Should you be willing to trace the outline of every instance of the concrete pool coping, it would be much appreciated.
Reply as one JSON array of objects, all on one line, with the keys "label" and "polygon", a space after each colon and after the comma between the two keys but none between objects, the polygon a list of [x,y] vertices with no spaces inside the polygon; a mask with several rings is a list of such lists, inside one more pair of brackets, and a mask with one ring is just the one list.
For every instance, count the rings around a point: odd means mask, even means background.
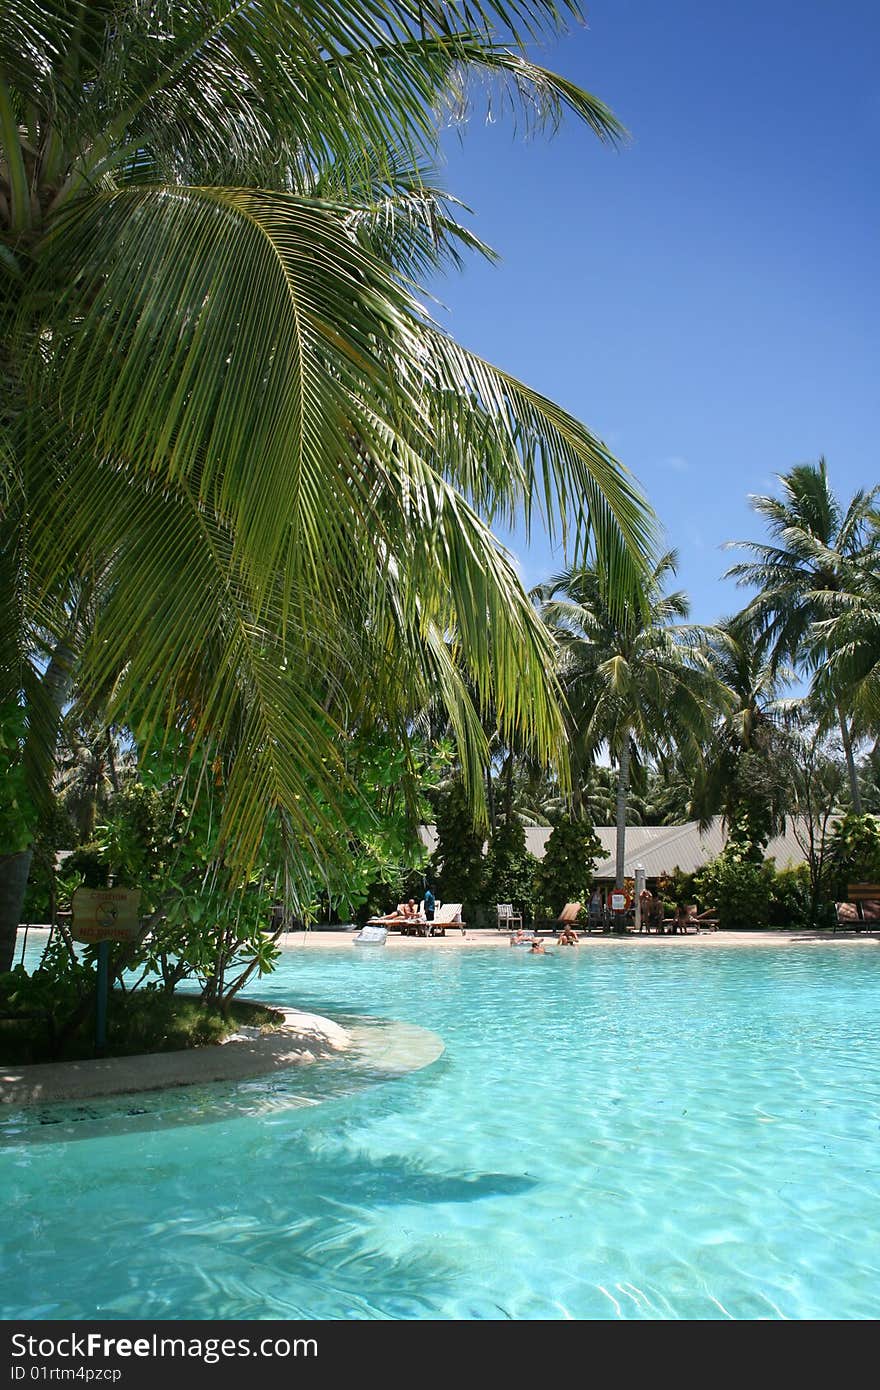
[{"label": "concrete pool coping", "polygon": [[218,1082],[232,1082],[263,1076],[287,1067],[318,1061],[345,1051],[352,1045],[351,1033],[329,1018],[270,1003],[270,1007],[283,1014],[286,1022],[271,1032],[255,1036],[235,1035],[224,1043],[178,1051],[89,1060],[0,1067],[0,1104],[27,1106],[63,1101],[76,1101]]}]

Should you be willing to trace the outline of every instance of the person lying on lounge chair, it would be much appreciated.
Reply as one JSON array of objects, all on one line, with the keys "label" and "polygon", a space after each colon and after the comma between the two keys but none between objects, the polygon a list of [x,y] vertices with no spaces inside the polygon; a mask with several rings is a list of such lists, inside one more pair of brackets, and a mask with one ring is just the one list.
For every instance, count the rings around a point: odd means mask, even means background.
[{"label": "person lying on lounge chair", "polygon": [[415,901],[411,899],[407,902],[399,903],[395,911],[382,916],[369,919],[369,925],[399,925],[403,923],[416,922],[421,920]]}]

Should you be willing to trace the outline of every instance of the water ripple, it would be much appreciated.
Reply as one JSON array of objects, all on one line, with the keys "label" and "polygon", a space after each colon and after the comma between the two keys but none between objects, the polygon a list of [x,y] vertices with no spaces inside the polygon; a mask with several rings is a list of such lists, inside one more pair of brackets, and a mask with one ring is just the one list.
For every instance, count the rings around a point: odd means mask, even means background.
[{"label": "water ripple", "polygon": [[260,993],[318,1012],[345,1010],[413,1023],[441,1034],[447,1053],[434,1067],[364,1091],[340,1085],[327,1104],[295,1108],[280,1102],[274,1079],[251,1083],[207,1124],[150,1122],[116,1131],[100,1113],[76,1122],[79,1143],[63,1132],[50,1143],[15,1143],[0,1155],[8,1213],[0,1235],[5,1317],[629,1319],[873,1318],[880,1314],[880,1253],[873,1235],[880,1217],[880,996],[875,947],[693,950],[672,943],[663,953],[610,947],[537,962],[504,951],[359,955],[296,948]]}]

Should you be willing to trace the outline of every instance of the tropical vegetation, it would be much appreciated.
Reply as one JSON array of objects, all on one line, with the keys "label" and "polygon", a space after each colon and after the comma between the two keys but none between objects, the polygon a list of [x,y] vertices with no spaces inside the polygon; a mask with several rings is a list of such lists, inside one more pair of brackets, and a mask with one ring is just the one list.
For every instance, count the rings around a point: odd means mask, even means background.
[{"label": "tropical vegetation", "polygon": [[[248,0],[9,0],[0,18],[0,970],[10,971],[21,918],[63,922],[76,886],[124,883],[142,892],[143,939],[113,953],[113,978],[169,996],[184,980],[222,1014],[245,983],[271,966],[284,924],[358,917],[432,884],[474,920],[492,920],[493,902],[510,901],[527,918],[585,898],[599,846],[593,826],[616,824],[616,885],[624,884],[626,824],[725,820],[728,847],[696,880],[669,882],[735,921],[820,923],[851,876],[880,876],[880,488],[837,499],[824,458],[778,475],[778,494],[751,499],[766,532],[728,572],[747,592],[744,609],[711,627],[690,625],[688,596],[671,588],[677,555],[658,552],[655,518],[632,478],[595,435],[550,400],[457,344],[433,322],[422,285],[471,254],[491,256],[435,173],[440,125],[468,113],[477,78],[538,127],[571,115],[607,144],[625,133],[603,102],[530,59],[531,40],[558,31],[564,16],[550,0],[422,7],[405,0]],[[51,1032],[74,1035],[91,998],[91,971],[61,925],[37,977],[12,972],[5,1005],[49,1011]],[[492,524],[543,518],[567,566],[527,596]],[[794,814],[806,867],[777,870],[764,856],[771,837]],[[525,825],[553,827],[541,866],[526,853]],[[439,837],[431,859],[417,828],[431,819]]]},{"label": "tropical vegetation", "polygon": [[569,717],[568,732],[575,770],[590,766],[605,746],[617,771],[616,820],[616,886],[623,887],[626,811],[632,765],[674,749],[695,754],[712,729],[714,716],[725,707],[727,693],[707,659],[703,632],[680,621],[688,616],[688,603],[683,591],[665,592],[665,581],[676,572],[677,556],[669,551],[658,560],[638,591],[621,603],[613,598],[603,566],[596,562],[565,571],[535,591],[543,618],[554,634],[560,650],[560,676]]},{"label": "tropical vegetation", "polygon": [[4,759],[0,966],[8,966],[38,828],[52,782],[61,713],[75,701],[82,717],[124,729],[140,760],[169,741],[193,750],[195,764],[224,789],[214,833],[215,865],[234,881],[263,861],[269,837],[287,902],[300,906],[315,865],[345,843],[346,739],[380,730],[405,750],[417,711],[433,699],[447,711],[469,796],[479,812],[487,741],[480,715],[491,706],[501,735],[522,739],[565,780],[565,746],[550,641],[488,525],[544,506],[554,533],[593,550],[622,594],[635,584],[653,533],[650,513],[625,471],[585,427],[510,375],[467,352],[439,330],[419,299],[419,280],[480,246],[432,175],[441,110],[462,111],[477,74],[540,125],[569,112],[609,143],[623,131],[604,103],[528,59],[525,42],[559,27],[562,15],[549,0],[520,0],[516,5],[412,6],[405,0],[240,3],[236,0],[13,0],[0,14],[0,251],[3,406],[0,416],[0,743]]},{"label": "tropical vegetation", "polygon": [[837,644],[828,621],[861,606],[872,568],[875,573],[877,516],[874,506],[880,487],[858,491],[844,508],[831,489],[825,458],[816,465],[799,465],[778,477],[782,497],[758,496],[751,499],[755,511],[766,521],[770,542],[737,541],[730,544],[747,550],[752,557],[735,565],[727,572],[741,584],[757,589],[743,616],[754,627],[774,666],[788,660],[803,672],[816,675],[813,692],[815,710],[824,726],[836,720],[847,767],[852,803],[857,814],[862,808],[853,745],[862,700],[853,698],[859,679],[856,667],[828,659]]}]

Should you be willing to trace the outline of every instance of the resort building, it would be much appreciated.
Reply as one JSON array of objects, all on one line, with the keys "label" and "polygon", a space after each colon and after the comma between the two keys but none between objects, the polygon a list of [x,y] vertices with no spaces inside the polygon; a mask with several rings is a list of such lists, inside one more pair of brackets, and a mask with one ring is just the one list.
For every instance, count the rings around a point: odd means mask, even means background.
[{"label": "resort building", "polygon": [[[637,864],[644,868],[647,881],[670,874],[676,869],[692,875],[721,853],[726,842],[726,828],[721,817],[715,817],[707,828],[701,829],[697,820],[677,825],[645,826],[626,826],[625,877],[633,878]],[[771,840],[765,852],[765,858],[774,859],[778,870],[805,862],[806,856],[797,835],[794,818],[787,818],[785,833]],[[593,876],[594,881],[614,883],[615,876],[616,826],[595,826],[594,830],[604,849],[605,857],[595,865]],[[525,827],[526,848],[538,861],[543,859],[552,826]],[[432,854],[437,844],[435,825],[421,827],[421,838]]]}]

